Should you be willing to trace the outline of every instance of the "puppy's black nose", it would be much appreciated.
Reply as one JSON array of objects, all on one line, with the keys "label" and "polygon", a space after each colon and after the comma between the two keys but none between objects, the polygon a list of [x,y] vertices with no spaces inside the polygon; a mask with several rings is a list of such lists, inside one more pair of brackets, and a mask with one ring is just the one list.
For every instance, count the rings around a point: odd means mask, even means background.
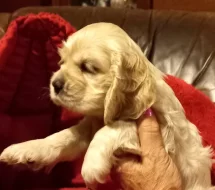
[{"label": "puppy's black nose", "polygon": [[52,84],[52,85],[54,88],[55,93],[57,94],[63,89],[64,85],[64,81],[59,79],[57,79],[53,81]]}]

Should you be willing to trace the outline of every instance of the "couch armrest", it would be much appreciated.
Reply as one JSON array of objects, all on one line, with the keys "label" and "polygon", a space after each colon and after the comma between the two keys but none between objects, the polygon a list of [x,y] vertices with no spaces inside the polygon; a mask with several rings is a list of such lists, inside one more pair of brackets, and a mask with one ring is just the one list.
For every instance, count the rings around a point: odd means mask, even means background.
[{"label": "couch armrest", "polygon": [[1,39],[3,35],[4,35],[6,30],[9,23],[10,17],[11,17],[11,13],[0,13],[0,37]]}]

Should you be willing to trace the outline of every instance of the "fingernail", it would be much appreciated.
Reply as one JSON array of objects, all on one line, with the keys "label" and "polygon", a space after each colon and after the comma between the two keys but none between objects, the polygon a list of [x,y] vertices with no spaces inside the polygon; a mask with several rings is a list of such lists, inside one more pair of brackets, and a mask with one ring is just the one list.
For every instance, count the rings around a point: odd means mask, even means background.
[{"label": "fingernail", "polygon": [[146,110],[144,115],[150,117],[154,115],[152,109],[150,108]]}]

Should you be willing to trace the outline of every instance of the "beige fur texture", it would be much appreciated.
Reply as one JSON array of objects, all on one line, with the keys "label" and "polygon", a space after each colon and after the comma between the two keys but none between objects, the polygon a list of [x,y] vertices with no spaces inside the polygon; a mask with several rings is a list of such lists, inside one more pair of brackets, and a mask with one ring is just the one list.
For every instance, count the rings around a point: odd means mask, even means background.
[{"label": "beige fur texture", "polygon": [[[33,140],[13,145],[5,149],[0,156],[0,160],[12,164],[22,163],[27,165],[31,168],[37,170],[45,167],[48,172],[54,167],[56,163],[64,161],[71,161],[81,156],[86,152],[82,169],[82,175],[87,185],[92,186],[98,183],[104,183],[106,178],[109,174],[114,162],[114,154],[124,151],[139,155],[141,154],[137,134],[135,120],[141,116],[148,108],[152,107],[159,121],[166,150],[172,158],[179,169],[182,176],[184,190],[205,190],[211,188],[211,176],[210,172],[212,164],[211,151],[209,147],[203,147],[201,137],[196,127],[191,122],[186,119],[183,108],[171,88],[167,85],[163,79],[164,75],[149,62],[136,43],[120,28],[114,24],[106,23],[95,23],[87,26],[70,36],[59,51],[61,57],[60,70],[53,74],[50,84],[50,95],[53,102],[68,109],[84,114],[86,117],[77,125],[54,134],[44,139]],[[59,92],[56,93],[53,85],[55,81],[60,81],[63,85]]]}]

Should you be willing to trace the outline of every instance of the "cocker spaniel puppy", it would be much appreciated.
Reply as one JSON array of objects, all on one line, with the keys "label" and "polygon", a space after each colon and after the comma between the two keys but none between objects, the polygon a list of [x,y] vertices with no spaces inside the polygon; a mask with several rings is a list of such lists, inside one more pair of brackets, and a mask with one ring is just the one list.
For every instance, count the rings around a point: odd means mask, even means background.
[{"label": "cocker spaniel puppy", "polygon": [[82,169],[82,175],[87,185],[91,185],[95,182],[104,183],[110,172],[112,166],[115,159],[115,155],[124,152],[129,152],[137,155],[141,154],[136,128],[136,121],[148,108],[152,107],[159,121],[166,150],[175,162],[182,176],[184,190],[206,190],[211,188],[211,180],[210,171],[212,164],[211,153],[210,148],[202,146],[202,140],[196,127],[192,123],[188,121],[184,113],[183,108],[171,88],[167,85],[163,79],[164,75],[148,61],[136,43],[120,28],[114,24],[106,23],[99,23],[89,25],[70,36],[59,51],[61,57],[60,68],[52,77],[50,85],[50,91],[51,99],[57,104],[71,110],[84,114],[86,117],[77,125],[54,134],[44,139],[33,140],[13,145],[5,149],[1,155],[0,160],[7,162],[9,164],[15,164],[19,163],[26,164],[34,170],[38,170],[45,167],[48,172],[59,162],[66,161],[71,161],[81,156],[86,152]]}]

